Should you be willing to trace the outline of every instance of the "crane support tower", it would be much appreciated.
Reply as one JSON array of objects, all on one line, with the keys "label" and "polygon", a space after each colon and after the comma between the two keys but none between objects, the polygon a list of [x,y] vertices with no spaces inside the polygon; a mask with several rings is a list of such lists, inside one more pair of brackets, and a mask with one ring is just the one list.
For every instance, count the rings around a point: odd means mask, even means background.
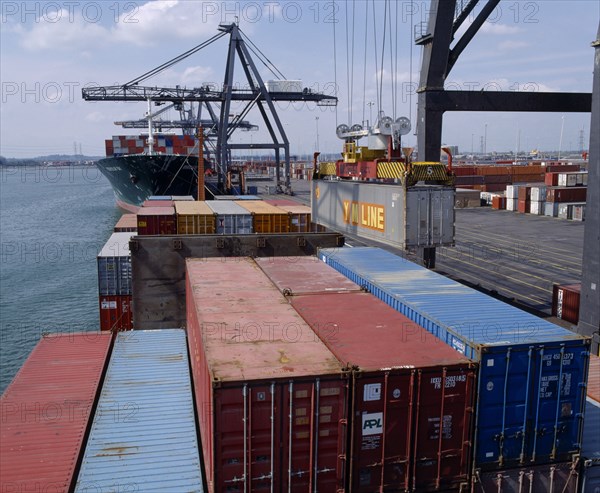
[{"label": "crane support tower", "polygon": [[[251,56],[250,51],[266,59],[258,49],[244,34],[236,23],[219,25],[219,33],[208,40],[169,61],[122,85],[84,88],[81,95],[87,101],[150,101],[157,105],[165,103],[180,104],[187,102],[198,102],[205,106],[209,112],[213,122],[217,122],[214,130],[216,134],[215,157],[220,186],[224,187],[227,180],[227,174],[231,161],[231,151],[238,149],[274,149],[278,189],[291,193],[290,176],[290,144],[274,105],[276,101],[299,102],[313,102],[321,106],[335,106],[338,102],[336,97],[314,92],[308,88],[286,87],[283,80],[268,89]],[[222,87],[201,86],[192,88],[143,86],[142,82],[201,50],[225,35],[229,35],[229,44],[224,78]],[[233,143],[229,141],[236,130],[247,126],[244,120],[252,108],[257,108],[261,116],[270,137],[272,141],[263,143]],[[245,88],[234,83],[234,73],[236,58],[240,63],[245,79]],[[242,108],[232,119],[230,115],[232,102],[241,102]],[[281,150],[285,166],[285,183],[280,180]],[[251,51],[247,44],[251,44]]]}]

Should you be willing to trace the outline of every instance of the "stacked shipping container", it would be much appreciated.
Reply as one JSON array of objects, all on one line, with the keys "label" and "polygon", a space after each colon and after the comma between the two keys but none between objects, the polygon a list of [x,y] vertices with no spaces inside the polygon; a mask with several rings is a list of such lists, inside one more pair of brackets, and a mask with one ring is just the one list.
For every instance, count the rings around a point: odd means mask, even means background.
[{"label": "stacked shipping container", "polygon": [[185,331],[178,329],[134,331],[117,335],[83,459],[75,491],[80,492],[100,491],[189,492],[203,493],[202,474],[187,353]]},{"label": "stacked shipping container", "polygon": [[277,207],[260,200],[245,200],[238,203],[253,215],[253,228],[255,233],[285,233],[290,231],[290,221],[289,214],[285,211]]},{"label": "stacked shipping container", "polygon": [[181,201],[175,203],[175,209],[177,217],[177,234],[181,235],[190,234],[214,234],[216,221],[215,214],[211,208],[204,201]]},{"label": "stacked shipping container", "polygon": [[382,250],[374,248],[322,249],[320,257],[335,268],[420,325],[439,337],[456,350],[478,361],[480,366],[475,438],[475,470],[494,471],[526,464],[530,467],[536,465],[569,463],[580,451],[583,409],[589,352],[589,340],[496,300]]},{"label": "stacked shipping container", "polygon": [[350,445],[348,455],[348,491],[359,492],[386,491],[434,491],[456,489],[468,483],[472,441],[471,432],[476,366],[420,327],[369,294],[360,292],[359,287],[326,265],[311,257],[257,259],[257,263],[280,290],[291,296],[291,304],[339,360],[353,368],[350,397]]},{"label": "stacked shipping container", "polygon": [[338,491],[344,488],[348,377],[342,366],[252,261],[244,258],[210,258],[205,260],[187,259],[186,288],[188,341],[208,487],[210,492],[247,491],[265,489],[273,491]]},{"label": "stacked shipping container", "polygon": [[207,201],[206,203],[216,215],[216,225],[215,232],[218,234],[249,234],[253,233],[252,216],[248,211],[233,201]]},{"label": "stacked shipping container", "polygon": [[593,493],[600,491],[600,358],[595,355],[590,355],[589,376],[585,414],[584,431],[582,449],[582,470],[583,474],[582,487],[582,493],[592,492]]},{"label": "stacked shipping container", "polygon": [[67,334],[46,336],[36,346],[0,399],[1,418],[0,437],[0,489],[3,493],[16,492],[49,492],[66,493],[71,491],[101,381],[110,349],[111,335],[104,333]]},{"label": "stacked shipping container", "polygon": [[134,233],[128,232],[113,233],[98,255],[97,259],[98,271],[100,326],[101,330],[114,331],[125,330],[133,328],[132,315],[132,281],[131,258],[129,248],[129,242]]},{"label": "stacked shipping container", "polygon": [[[160,153],[169,154],[197,155],[198,151],[197,145],[194,136],[169,134],[155,134],[154,137],[155,142],[154,147],[154,151]],[[139,154],[148,151],[148,135],[143,135],[123,136],[121,135],[105,140],[105,149],[107,157],[131,154]]]}]

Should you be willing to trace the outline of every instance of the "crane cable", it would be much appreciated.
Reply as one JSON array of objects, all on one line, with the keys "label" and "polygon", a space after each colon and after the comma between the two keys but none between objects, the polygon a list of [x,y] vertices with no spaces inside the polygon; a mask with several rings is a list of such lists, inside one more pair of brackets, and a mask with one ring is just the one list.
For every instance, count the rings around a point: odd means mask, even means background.
[{"label": "crane cable", "polygon": [[[335,0],[332,5],[333,20],[332,24],[333,28],[333,46],[334,68],[334,94],[337,98],[338,93],[337,70],[337,60],[336,37],[336,32],[335,27],[337,22],[335,17],[336,9],[336,5]],[[335,124],[337,129],[338,123],[338,106],[336,103],[335,108]]]},{"label": "crane cable", "polygon": [[123,85],[126,86],[136,85],[145,80],[165,70],[202,49],[228,33],[224,32],[221,32],[206,41],[168,61],[132,80]]},{"label": "crane cable", "polygon": [[[367,58],[368,36],[368,19],[369,21],[368,12],[369,14],[368,2],[365,2],[365,25],[364,48],[363,73],[363,104],[362,121],[365,122],[365,115],[367,102],[366,99],[366,88],[367,66]],[[369,125],[373,124],[369,121]]]},{"label": "crane cable", "polygon": [[[382,104],[383,94],[384,59],[386,40],[386,33],[387,27],[386,23],[387,19],[388,0],[385,0],[384,5],[384,16],[383,25],[384,27],[382,39],[381,67],[381,75],[379,79],[379,91],[381,96],[380,99],[380,104]],[[382,108],[380,105],[378,109],[378,114],[382,114]]]},{"label": "crane cable", "polygon": [[244,40],[248,45],[249,50],[252,51],[271,73],[279,79],[286,79],[282,72],[278,69],[258,47],[250,39],[242,30],[238,28],[239,31],[243,37]]},{"label": "crane cable", "polygon": [[[372,0],[373,14],[373,21],[374,31],[373,33],[375,57],[374,55],[375,65],[376,87],[377,105],[378,113],[381,106],[380,100],[379,81],[379,74],[378,65],[377,58],[378,60],[377,45],[377,34],[376,19],[375,0]],[[376,118],[379,116],[377,114]]]}]

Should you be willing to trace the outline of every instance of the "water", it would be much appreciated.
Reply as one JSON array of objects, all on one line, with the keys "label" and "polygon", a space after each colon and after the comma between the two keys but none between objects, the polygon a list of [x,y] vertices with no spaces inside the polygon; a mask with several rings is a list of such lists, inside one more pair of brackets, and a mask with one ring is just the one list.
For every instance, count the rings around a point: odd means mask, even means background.
[{"label": "water", "polygon": [[115,205],[114,195],[108,181],[94,168],[49,168],[41,167],[0,169],[0,394],[4,391],[43,333],[91,331],[99,330],[99,321],[96,255],[110,235],[114,225],[122,213]]}]

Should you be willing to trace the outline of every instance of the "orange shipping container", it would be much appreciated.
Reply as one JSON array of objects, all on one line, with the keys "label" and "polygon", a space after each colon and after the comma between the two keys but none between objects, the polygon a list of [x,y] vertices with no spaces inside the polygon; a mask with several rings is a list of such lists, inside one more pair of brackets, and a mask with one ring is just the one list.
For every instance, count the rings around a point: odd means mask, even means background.
[{"label": "orange shipping container", "polygon": [[253,227],[255,233],[286,233],[290,231],[290,221],[289,214],[281,209],[259,200],[241,200],[236,202],[248,211],[253,215]]}]

